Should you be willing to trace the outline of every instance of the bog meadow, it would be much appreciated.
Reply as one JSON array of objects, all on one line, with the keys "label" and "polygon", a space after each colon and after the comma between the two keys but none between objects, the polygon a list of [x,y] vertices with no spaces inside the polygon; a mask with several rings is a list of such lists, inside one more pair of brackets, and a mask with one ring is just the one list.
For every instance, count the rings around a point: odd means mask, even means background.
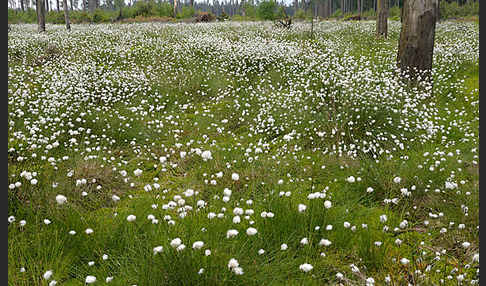
[{"label": "bog meadow", "polygon": [[208,23],[75,23],[68,32],[63,24],[48,23],[42,34],[35,23],[11,24],[8,36],[8,285],[345,285],[479,285],[479,23],[472,21],[440,21],[436,24],[432,68],[429,80],[405,81],[397,68],[397,52],[402,22],[388,19],[388,37],[377,37],[375,20],[348,21],[332,20],[294,22],[289,29],[278,27],[271,21],[220,21]]}]

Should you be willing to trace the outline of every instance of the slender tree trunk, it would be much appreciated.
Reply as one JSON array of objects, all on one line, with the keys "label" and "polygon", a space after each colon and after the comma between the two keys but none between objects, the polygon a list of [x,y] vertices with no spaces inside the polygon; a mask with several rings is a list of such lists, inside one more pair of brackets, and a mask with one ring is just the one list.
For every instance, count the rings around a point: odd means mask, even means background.
[{"label": "slender tree trunk", "polygon": [[57,8],[58,13],[60,10],[59,0],[56,0]]},{"label": "slender tree trunk", "polygon": [[174,6],[173,17],[176,18],[177,12],[177,0],[174,0]]},{"label": "slender tree trunk", "polygon": [[73,0],[70,0],[70,3],[71,7],[70,8],[72,12],[73,10],[74,5],[73,4]]},{"label": "slender tree trunk", "polygon": [[88,8],[90,13],[93,13],[95,9],[96,5],[96,0],[88,0]]},{"label": "slender tree trunk", "polygon": [[357,0],[357,7],[359,18],[361,15],[361,2],[360,4],[361,0]]},{"label": "slender tree trunk", "polygon": [[399,45],[398,49],[397,62],[398,66],[404,73],[408,73],[412,80],[416,78],[416,71],[424,71],[426,76],[430,75],[430,71],[432,67],[433,52],[436,20],[438,13],[438,0],[404,0],[402,11],[402,21]]},{"label": "slender tree trunk", "polygon": [[377,36],[381,36],[385,38],[386,40],[388,30],[387,23],[388,13],[389,15],[388,2],[390,0],[378,0],[377,2],[378,6],[376,27],[376,32]]},{"label": "slender tree trunk", "polygon": [[37,0],[36,3],[37,20],[38,24],[38,33],[45,32],[45,7],[44,0]]},{"label": "slender tree trunk", "polygon": [[70,31],[71,29],[70,24],[69,11],[67,3],[67,0],[63,0],[63,4],[64,14],[65,21],[67,30]]},{"label": "slender tree trunk", "polygon": [[24,0],[20,0],[21,9],[24,13],[25,10],[24,5]]},{"label": "slender tree trunk", "polygon": [[45,11],[48,12],[49,12],[49,0],[44,0],[45,2],[46,8],[45,6]]}]

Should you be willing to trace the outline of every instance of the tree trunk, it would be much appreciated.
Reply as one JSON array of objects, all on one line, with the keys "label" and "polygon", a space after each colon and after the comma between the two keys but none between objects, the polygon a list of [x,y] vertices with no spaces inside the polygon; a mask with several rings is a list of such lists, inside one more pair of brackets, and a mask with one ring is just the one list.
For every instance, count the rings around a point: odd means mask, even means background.
[{"label": "tree trunk", "polygon": [[37,20],[38,24],[38,33],[45,32],[45,7],[44,0],[37,0],[36,3]]},{"label": "tree trunk", "polygon": [[376,33],[378,37],[383,36],[386,40],[388,29],[387,24],[387,20],[389,12],[388,5],[388,0],[377,0],[377,12]]},{"label": "tree trunk", "polygon": [[67,3],[67,0],[63,0],[63,4],[64,14],[65,21],[67,30],[69,31],[71,30],[70,23],[69,15],[69,11]]},{"label": "tree trunk", "polygon": [[88,8],[90,13],[93,13],[95,9],[96,5],[96,0],[88,0]]},{"label": "tree trunk", "polygon": [[45,2],[45,11],[48,12],[49,12],[49,0],[44,0]]},{"label": "tree trunk", "polygon": [[411,79],[415,79],[418,71],[424,71],[426,76],[430,75],[430,71],[432,67],[433,52],[436,20],[438,13],[438,0],[405,0],[403,3],[402,18],[402,22],[397,59],[397,63],[402,72],[408,73]]},{"label": "tree trunk", "polygon": [[24,6],[24,0],[20,0],[21,10],[24,12],[25,11]]},{"label": "tree trunk", "polygon": [[173,17],[176,18],[177,12],[177,0],[174,0],[174,6]]},{"label": "tree trunk", "polygon": [[74,5],[73,4],[73,0],[70,0],[71,7],[70,8],[72,12]]},{"label": "tree trunk", "polygon": [[357,5],[358,15],[361,16],[361,2],[360,4],[361,0],[357,0]]},{"label": "tree trunk", "polygon": [[60,10],[59,0],[56,0],[57,8],[58,13]]}]

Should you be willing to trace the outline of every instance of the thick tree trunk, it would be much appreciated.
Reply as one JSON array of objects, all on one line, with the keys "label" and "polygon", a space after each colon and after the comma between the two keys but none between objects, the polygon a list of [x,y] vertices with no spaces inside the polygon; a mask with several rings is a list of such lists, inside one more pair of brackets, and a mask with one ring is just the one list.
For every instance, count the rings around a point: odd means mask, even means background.
[{"label": "thick tree trunk", "polygon": [[63,5],[65,21],[67,30],[69,31],[71,30],[70,23],[69,15],[69,11],[67,3],[67,0],[63,0]]},{"label": "thick tree trunk", "polygon": [[434,44],[436,19],[438,15],[438,0],[405,0],[403,4],[402,17],[402,22],[397,59],[397,63],[402,72],[408,73],[413,80],[416,76],[416,71],[423,71],[426,75],[430,75],[430,71],[432,67],[433,50]]},{"label": "thick tree trunk", "polygon": [[377,10],[378,8],[377,15],[376,30],[377,36],[387,38],[388,27],[387,26],[387,21],[389,12],[388,5],[388,0],[378,0],[377,3],[378,5]]},{"label": "thick tree trunk", "polygon": [[44,0],[37,0],[36,3],[37,20],[38,24],[38,33],[45,32],[45,7]]}]

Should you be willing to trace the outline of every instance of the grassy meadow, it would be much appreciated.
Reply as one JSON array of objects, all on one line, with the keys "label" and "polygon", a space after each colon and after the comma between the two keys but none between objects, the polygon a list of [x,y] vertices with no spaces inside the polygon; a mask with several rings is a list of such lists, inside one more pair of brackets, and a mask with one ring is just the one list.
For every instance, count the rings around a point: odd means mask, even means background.
[{"label": "grassy meadow", "polygon": [[11,25],[8,42],[8,285],[450,285],[479,285],[479,24],[472,22],[448,21],[437,23],[432,74],[432,81],[409,85],[399,77],[396,62],[400,21],[389,21],[389,39],[376,39],[374,21],[349,22],[325,21],[314,24],[314,36],[310,38],[310,23],[295,23],[290,30],[278,29],[270,22],[234,22],[195,24],[171,24],[153,23],[73,25],[70,33],[61,25],[47,24],[46,33],[38,34],[36,24]]}]

